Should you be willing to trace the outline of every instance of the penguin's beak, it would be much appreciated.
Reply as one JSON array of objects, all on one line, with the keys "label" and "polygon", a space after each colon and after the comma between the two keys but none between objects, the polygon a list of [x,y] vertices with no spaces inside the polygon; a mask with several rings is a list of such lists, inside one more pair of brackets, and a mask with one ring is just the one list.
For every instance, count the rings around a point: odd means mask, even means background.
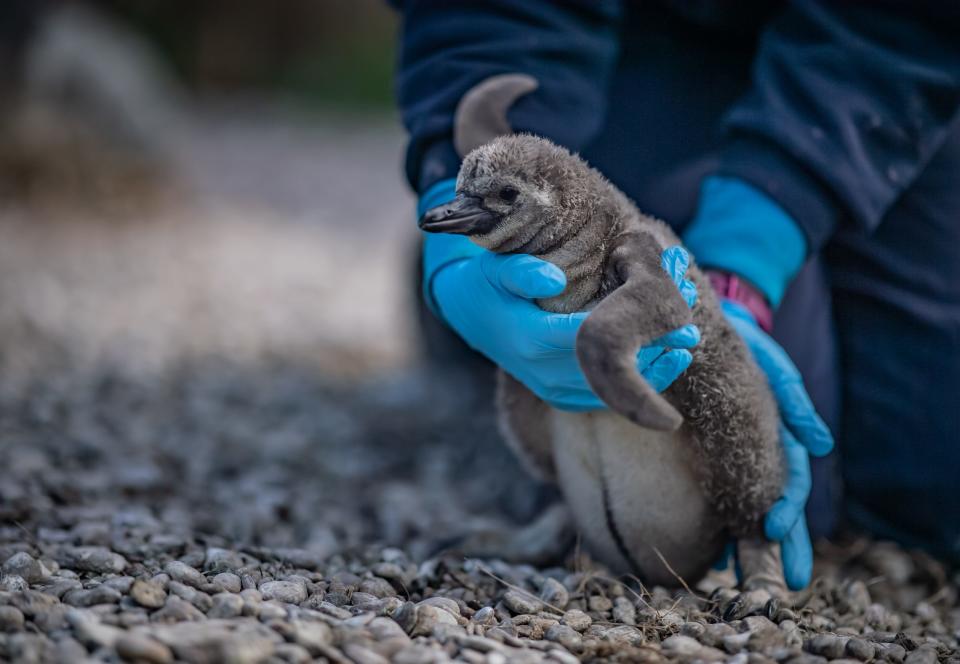
[{"label": "penguin's beak", "polygon": [[500,215],[485,209],[482,205],[482,198],[460,194],[453,201],[433,208],[425,212],[418,223],[420,229],[427,232],[467,235],[482,235],[492,230],[500,222]]}]

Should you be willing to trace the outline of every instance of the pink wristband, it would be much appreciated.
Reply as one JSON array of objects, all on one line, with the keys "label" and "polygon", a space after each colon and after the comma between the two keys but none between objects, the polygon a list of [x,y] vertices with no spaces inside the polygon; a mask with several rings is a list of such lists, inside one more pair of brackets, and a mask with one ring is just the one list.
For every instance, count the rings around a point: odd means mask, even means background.
[{"label": "pink wristband", "polygon": [[761,329],[768,333],[772,333],[773,321],[773,312],[763,295],[753,286],[736,275],[731,273],[712,270],[706,270],[711,285],[719,297],[735,302],[743,306],[753,315]]}]

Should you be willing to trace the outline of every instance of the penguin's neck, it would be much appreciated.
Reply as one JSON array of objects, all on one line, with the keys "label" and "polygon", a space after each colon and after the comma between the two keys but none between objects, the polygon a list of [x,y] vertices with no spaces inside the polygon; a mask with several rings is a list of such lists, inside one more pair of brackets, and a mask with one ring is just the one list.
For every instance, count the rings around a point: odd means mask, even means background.
[{"label": "penguin's neck", "polygon": [[552,263],[561,269],[566,276],[567,286],[559,296],[538,300],[539,306],[548,311],[559,313],[566,313],[587,310],[593,306],[600,298],[603,285],[603,275],[611,245],[611,231],[604,224],[594,221],[589,221],[565,238],[564,242],[558,246],[542,253],[534,253],[537,257]]}]

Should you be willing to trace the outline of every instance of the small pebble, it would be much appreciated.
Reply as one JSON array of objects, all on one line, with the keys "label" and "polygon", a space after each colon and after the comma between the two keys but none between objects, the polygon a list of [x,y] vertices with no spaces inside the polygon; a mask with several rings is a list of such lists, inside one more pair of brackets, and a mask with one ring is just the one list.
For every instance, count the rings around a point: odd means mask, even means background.
[{"label": "small pebble", "polygon": [[206,578],[197,570],[181,561],[170,561],[164,568],[164,572],[173,580],[195,588],[198,588],[206,583]]},{"label": "small pebble", "polygon": [[18,552],[9,557],[2,565],[2,572],[6,575],[13,575],[21,577],[28,584],[34,584],[39,582],[49,575],[40,562],[35,559],[26,552]]},{"label": "small pebble", "polygon": [[613,607],[612,601],[607,597],[600,595],[591,595],[588,600],[588,607],[591,612],[604,613],[610,611]]},{"label": "small pebble", "polygon": [[574,609],[566,611],[561,620],[562,624],[568,626],[578,632],[584,632],[592,625],[592,619],[585,612]]},{"label": "small pebble", "polygon": [[162,586],[152,581],[135,580],[130,589],[130,597],[140,605],[146,608],[151,609],[159,608],[163,606],[166,600],[166,593]]},{"label": "small pebble", "polygon": [[133,662],[146,662],[152,664],[168,664],[174,661],[173,653],[167,646],[151,638],[128,632],[117,640],[115,647],[121,658]]},{"label": "small pebble", "polygon": [[24,625],[24,615],[20,610],[12,606],[0,606],[0,632],[17,632],[22,630]]},{"label": "small pebble", "polygon": [[564,610],[569,602],[569,593],[564,585],[555,579],[551,578],[547,578],[541,587],[540,592],[540,598],[544,603],[562,611]]},{"label": "small pebble", "polygon": [[127,562],[124,557],[104,547],[94,546],[83,546],[79,547],[63,547],[56,552],[55,559],[59,565],[78,571],[102,574],[112,573],[117,574],[121,573],[127,568]]},{"label": "small pebble", "polygon": [[289,581],[269,581],[259,585],[259,590],[265,600],[274,600],[287,603],[298,604],[307,599],[307,591],[304,585],[301,583]]},{"label": "small pebble", "polygon": [[242,588],[240,577],[231,572],[222,572],[215,575],[212,580],[212,584],[216,586],[225,592],[235,593],[239,593]]},{"label": "small pebble", "polygon": [[529,593],[516,590],[508,590],[503,597],[503,601],[509,610],[515,614],[533,614],[538,612],[543,608],[543,603],[536,597]]},{"label": "small pebble", "polygon": [[243,613],[244,603],[244,599],[239,595],[231,593],[219,593],[212,597],[212,605],[206,616],[210,618],[216,618],[227,619],[239,616]]}]

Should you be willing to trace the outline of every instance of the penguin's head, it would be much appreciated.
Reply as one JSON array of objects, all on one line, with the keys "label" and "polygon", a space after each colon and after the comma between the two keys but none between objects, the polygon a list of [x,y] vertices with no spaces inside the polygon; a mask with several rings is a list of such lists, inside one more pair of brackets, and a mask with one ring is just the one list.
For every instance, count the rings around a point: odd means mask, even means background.
[{"label": "penguin's head", "polygon": [[465,158],[460,170],[456,186],[457,196],[453,201],[428,210],[418,222],[423,231],[468,235],[476,244],[497,252],[523,251],[534,254],[539,246],[564,235],[564,226],[570,215],[568,202],[571,187],[576,180],[574,170],[579,160],[567,151],[544,139],[522,133],[500,137],[471,151]]}]

